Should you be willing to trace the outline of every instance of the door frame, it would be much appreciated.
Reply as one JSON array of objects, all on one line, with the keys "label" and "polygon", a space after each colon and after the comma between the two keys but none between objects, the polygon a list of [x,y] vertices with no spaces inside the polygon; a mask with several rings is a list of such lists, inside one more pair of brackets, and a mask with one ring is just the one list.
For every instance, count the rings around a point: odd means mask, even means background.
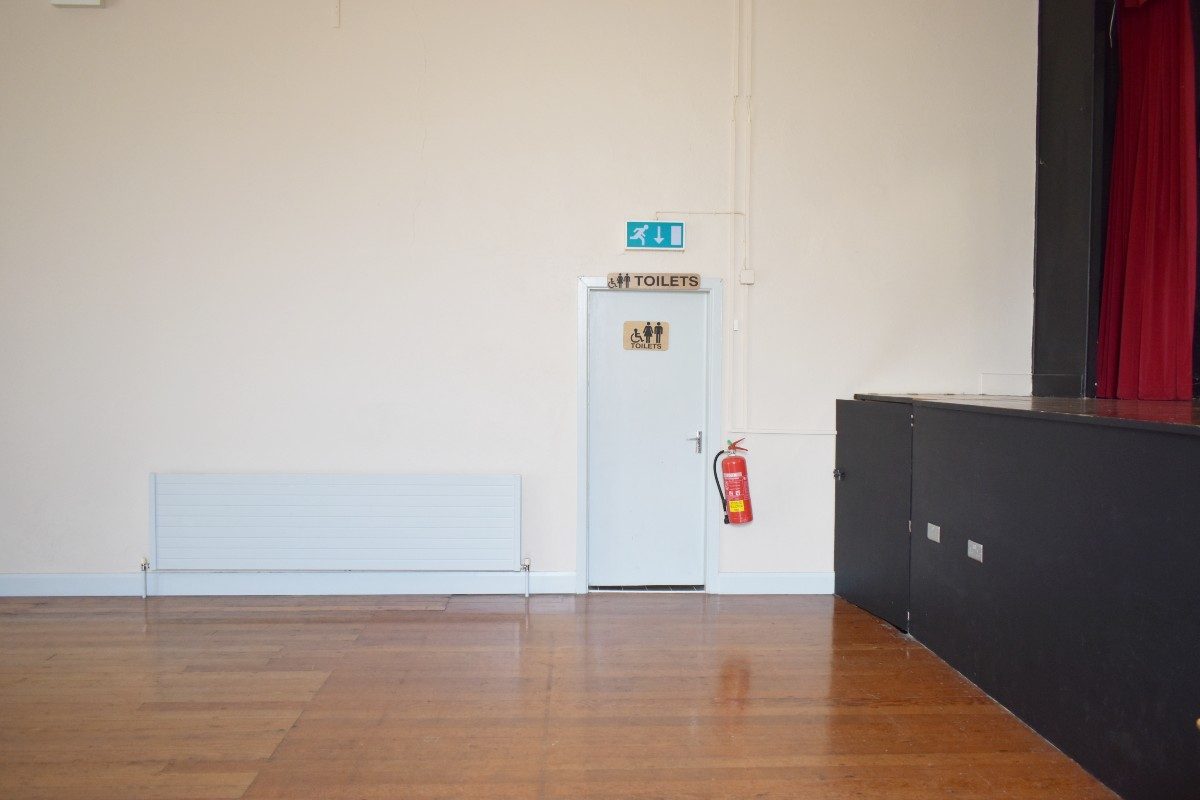
[{"label": "door frame", "polygon": [[[716,452],[713,446],[723,435],[721,408],[723,393],[723,283],[721,279],[702,278],[700,289],[676,292],[680,294],[700,294],[706,298],[707,340],[705,346],[706,363],[705,436],[703,455],[705,462],[704,513],[705,592],[716,593],[718,585],[721,517],[719,497],[709,476],[711,459]],[[588,566],[588,466],[589,300],[592,292],[633,292],[639,290],[609,289],[606,277],[580,277],[578,291],[577,474],[576,594],[585,594],[589,591]]]}]

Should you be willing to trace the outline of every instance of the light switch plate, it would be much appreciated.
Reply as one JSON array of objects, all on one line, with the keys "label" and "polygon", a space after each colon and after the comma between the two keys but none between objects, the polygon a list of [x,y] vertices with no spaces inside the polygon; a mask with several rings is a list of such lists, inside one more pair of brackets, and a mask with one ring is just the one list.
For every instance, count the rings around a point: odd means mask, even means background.
[{"label": "light switch plate", "polygon": [[938,543],[941,542],[941,527],[932,523],[927,523],[927,538],[931,541]]},{"label": "light switch plate", "polygon": [[982,563],[983,561],[983,544],[970,540],[967,541],[967,553],[968,557]]}]

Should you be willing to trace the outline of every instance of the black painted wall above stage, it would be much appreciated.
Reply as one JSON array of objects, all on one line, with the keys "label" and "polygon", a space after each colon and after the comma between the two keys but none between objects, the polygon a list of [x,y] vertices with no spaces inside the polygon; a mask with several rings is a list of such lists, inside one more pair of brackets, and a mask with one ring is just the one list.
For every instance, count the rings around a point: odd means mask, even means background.
[{"label": "black painted wall above stage", "polygon": [[1095,343],[1099,317],[1100,280],[1102,265],[1107,152],[1106,111],[1108,56],[1108,24],[1113,0],[1053,0],[1039,4],[1039,32],[1036,219],[1035,224],[1035,298],[1033,344],[1033,392],[1040,396],[1081,396],[1094,394]]},{"label": "black painted wall above stage", "polygon": [[[1033,344],[1033,394],[1040,396],[1095,396],[1096,346],[1098,335],[1113,121],[1119,76],[1111,38],[1120,35],[1114,26],[1114,0],[1042,0],[1039,9],[1039,33],[1037,123],[1037,180],[1035,222],[1035,298]],[[1200,348],[1195,346],[1193,356],[1194,396],[1200,399]],[[1200,344],[1200,286],[1198,282],[1194,341]],[[1200,0],[1191,0],[1193,21],[1200,21]],[[1200,54],[1200,24],[1195,24],[1196,52]],[[1200,87],[1200,58],[1196,59],[1197,83]]]}]

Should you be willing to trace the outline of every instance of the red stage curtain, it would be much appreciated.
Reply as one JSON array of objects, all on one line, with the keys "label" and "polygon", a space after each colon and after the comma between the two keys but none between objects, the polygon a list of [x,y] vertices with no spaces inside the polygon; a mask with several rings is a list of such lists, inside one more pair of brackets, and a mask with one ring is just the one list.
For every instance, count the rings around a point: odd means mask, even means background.
[{"label": "red stage curtain", "polygon": [[1197,151],[1193,38],[1188,0],[1124,0],[1118,11],[1120,84],[1118,91],[1104,267],[1097,371],[1099,396],[1138,399],[1192,399],[1192,355],[1195,315],[1197,244]]}]

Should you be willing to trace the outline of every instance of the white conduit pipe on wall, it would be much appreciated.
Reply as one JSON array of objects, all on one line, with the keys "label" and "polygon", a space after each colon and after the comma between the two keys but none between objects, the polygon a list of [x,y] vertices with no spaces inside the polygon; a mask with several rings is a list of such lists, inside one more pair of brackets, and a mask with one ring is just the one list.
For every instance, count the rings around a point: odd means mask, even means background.
[{"label": "white conduit pipe on wall", "polygon": [[733,346],[737,386],[733,388],[736,413],[731,415],[735,426],[742,428],[750,427],[750,301],[750,286],[739,281],[739,271],[750,269],[751,261],[750,223],[751,219],[751,183],[754,172],[754,126],[752,111],[754,100],[754,0],[738,0],[735,9],[738,17],[736,21],[737,40],[733,55],[733,172],[730,183],[734,221],[742,223],[742,234],[737,239],[741,252],[735,254],[730,267],[734,301],[733,314],[738,323]]},{"label": "white conduit pipe on wall", "polygon": [[733,322],[734,342],[729,345],[728,358],[733,364],[734,383],[726,382],[724,404],[736,425],[745,428],[749,425],[747,342],[749,287],[739,281],[739,272],[750,268],[749,225],[750,185],[750,116],[753,34],[753,0],[736,0],[732,3],[733,23],[732,61],[731,68],[734,91],[732,100],[729,162],[728,166],[730,177],[728,201],[729,210],[715,211],[684,211],[662,210],[655,212],[654,219],[694,216],[729,216],[729,258],[725,280],[733,306],[727,315]]},{"label": "white conduit pipe on wall", "polygon": [[835,433],[830,430],[812,430],[756,428],[751,423],[750,393],[749,342],[751,330],[750,285],[741,283],[740,272],[752,269],[751,235],[753,157],[753,117],[752,113],[754,58],[754,0],[735,0],[732,4],[734,38],[731,69],[734,89],[732,101],[729,165],[729,211],[656,211],[655,219],[695,216],[729,216],[729,256],[726,280],[733,307],[728,314],[733,323],[733,336],[729,351],[734,381],[726,386],[726,408],[732,409],[730,434],[827,436]]}]

